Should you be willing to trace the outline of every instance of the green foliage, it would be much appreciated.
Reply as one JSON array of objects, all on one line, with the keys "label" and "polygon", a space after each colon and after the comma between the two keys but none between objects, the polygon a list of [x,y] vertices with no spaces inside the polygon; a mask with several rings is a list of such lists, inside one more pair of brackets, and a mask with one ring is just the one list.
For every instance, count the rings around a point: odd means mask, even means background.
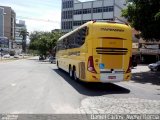
[{"label": "green foliage", "polygon": [[122,10],[122,16],[128,19],[128,20],[135,29],[141,32],[141,37],[142,37],[147,40],[160,40],[160,0],[131,0],[133,1],[129,3],[127,9]]},{"label": "green foliage", "polygon": [[29,49],[32,50],[37,50],[40,56],[41,55],[46,55],[49,51],[50,53],[52,49],[56,46],[56,41],[63,35],[59,32],[42,32],[34,31],[34,32],[30,34],[30,41],[31,39]]},{"label": "green foliage", "polygon": [[160,20],[160,10],[155,16],[155,18],[156,20]]},{"label": "green foliage", "polygon": [[26,29],[21,29],[20,34],[21,37],[22,35],[22,39],[25,40],[26,40],[26,37],[29,36],[29,31],[28,33]]}]

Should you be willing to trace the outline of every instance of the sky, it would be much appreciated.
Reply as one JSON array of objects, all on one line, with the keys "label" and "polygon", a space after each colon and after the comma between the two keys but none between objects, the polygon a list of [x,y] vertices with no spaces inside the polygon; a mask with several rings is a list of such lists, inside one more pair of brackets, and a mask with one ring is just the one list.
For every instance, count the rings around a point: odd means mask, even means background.
[{"label": "sky", "polygon": [[[0,5],[3,6],[8,6],[12,8],[15,11],[16,15],[16,21],[21,20],[25,20],[27,28],[27,29],[29,32],[38,31],[50,31],[54,29],[60,29],[61,15],[61,0],[0,0]],[[83,2],[86,1],[91,1],[89,0],[79,0]]]}]

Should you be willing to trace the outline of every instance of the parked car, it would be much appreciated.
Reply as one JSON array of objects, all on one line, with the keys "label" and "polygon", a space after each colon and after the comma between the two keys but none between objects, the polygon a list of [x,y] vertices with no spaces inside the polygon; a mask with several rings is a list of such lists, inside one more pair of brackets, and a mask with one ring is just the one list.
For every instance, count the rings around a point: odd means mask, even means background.
[{"label": "parked car", "polygon": [[14,58],[19,58],[19,56],[18,55],[14,55]]},{"label": "parked car", "polygon": [[50,58],[49,56],[49,62],[51,63],[55,63],[55,57],[51,56]]},{"label": "parked car", "polygon": [[23,56],[23,54],[19,54],[19,56]]},{"label": "parked car", "polygon": [[40,55],[39,58],[39,60],[44,60],[45,59],[43,55]]},{"label": "parked car", "polygon": [[10,58],[10,56],[11,55],[7,54],[2,57],[6,58]]},{"label": "parked car", "polygon": [[150,64],[148,66],[151,71],[160,71],[160,61],[158,61],[158,62]]}]

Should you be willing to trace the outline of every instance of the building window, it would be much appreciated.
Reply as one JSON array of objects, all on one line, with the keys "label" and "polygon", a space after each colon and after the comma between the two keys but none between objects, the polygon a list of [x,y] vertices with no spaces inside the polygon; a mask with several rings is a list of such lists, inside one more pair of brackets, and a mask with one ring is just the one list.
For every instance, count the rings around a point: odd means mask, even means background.
[{"label": "building window", "polygon": [[[104,6],[106,7],[101,7],[93,8],[93,13],[97,13],[108,12],[112,12],[114,10],[113,6]],[[83,14],[88,14],[92,13],[92,9],[90,8],[86,9],[84,9],[74,10],[74,15]]]},{"label": "building window", "polygon": [[87,22],[91,20],[84,20],[82,21],[74,21],[73,26],[79,26],[86,23]]},{"label": "building window", "polygon": [[91,8],[87,9],[83,9],[83,14],[87,14],[91,13]]},{"label": "building window", "polygon": [[102,7],[97,7],[99,8],[93,8],[93,13],[101,13],[102,11]]},{"label": "building window", "polygon": [[109,8],[109,12],[112,12],[113,10],[113,6],[109,6],[108,10]]},{"label": "building window", "polygon": [[103,12],[108,12],[108,10],[109,12],[108,7],[103,7]]},{"label": "building window", "polygon": [[79,10],[74,10],[74,15],[82,14],[82,10],[81,9]]},{"label": "building window", "polygon": [[80,21],[74,21],[73,25],[75,26],[79,26],[83,23]]},{"label": "building window", "polygon": [[65,1],[62,3],[62,7],[63,9],[68,8],[73,8],[73,1]]},{"label": "building window", "polygon": [[62,19],[72,19],[73,17],[73,11],[63,11],[62,14]]},{"label": "building window", "polygon": [[107,6],[103,7],[103,12],[112,12],[113,10],[113,6]]},{"label": "building window", "polygon": [[62,29],[72,29],[72,23],[74,22],[70,21],[65,21],[63,22],[62,23]]}]

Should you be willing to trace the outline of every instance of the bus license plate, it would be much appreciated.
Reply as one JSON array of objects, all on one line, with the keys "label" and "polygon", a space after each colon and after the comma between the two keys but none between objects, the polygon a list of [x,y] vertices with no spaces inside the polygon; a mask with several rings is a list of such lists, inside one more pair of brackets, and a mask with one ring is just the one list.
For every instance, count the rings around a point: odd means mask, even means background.
[{"label": "bus license plate", "polygon": [[116,79],[116,76],[108,76],[108,79]]}]

